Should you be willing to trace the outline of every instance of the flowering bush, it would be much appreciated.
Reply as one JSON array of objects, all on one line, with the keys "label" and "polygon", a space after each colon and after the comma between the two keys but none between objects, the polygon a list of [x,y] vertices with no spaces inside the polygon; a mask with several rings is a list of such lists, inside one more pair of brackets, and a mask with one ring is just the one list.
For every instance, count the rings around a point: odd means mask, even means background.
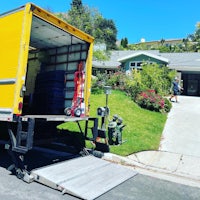
[{"label": "flowering bush", "polygon": [[126,78],[125,73],[124,73],[121,71],[117,71],[117,72],[109,74],[109,78],[107,82],[107,84],[113,87],[114,88],[123,90],[124,88],[124,82]]},{"label": "flowering bush", "polygon": [[169,112],[170,109],[169,108],[168,104],[165,103],[166,99],[161,96],[157,94],[156,94],[155,90],[146,90],[148,91],[144,91],[138,94],[135,100],[137,104],[143,108],[153,111],[160,112]]}]

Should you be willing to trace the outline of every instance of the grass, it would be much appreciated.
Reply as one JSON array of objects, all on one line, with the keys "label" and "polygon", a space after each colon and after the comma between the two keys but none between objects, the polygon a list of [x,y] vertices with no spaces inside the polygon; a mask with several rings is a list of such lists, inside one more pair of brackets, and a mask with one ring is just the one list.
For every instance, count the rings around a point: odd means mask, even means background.
[{"label": "grass", "polygon": [[[123,145],[117,146],[110,146],[110,152],[120,155],[125,156],[138,152],[148,150],[157,150],[159,146],[160,141],[163,129],[166,121],[167,115],[161,113],[149,111],[141,108],[136,104],[123,92],[117,90],[113,90],[111,95],[109,95],[108,100],[108,106],[110,109],[110,120],[114,114],[116,114],[123,118],[123,123],[126,125],[123,131],[122,136],[123,141],[127,141],[122,144]],[[97,117],[96,112],[97,108],[101,106],[105,106],[106,100],[105,94],[92,94],[90,100],[90,105],[91,103],[90,112],[91,116]],[[67,129],[73,129],[79,130],[70,124],[66,123],[60,126],[60,128]]]}]

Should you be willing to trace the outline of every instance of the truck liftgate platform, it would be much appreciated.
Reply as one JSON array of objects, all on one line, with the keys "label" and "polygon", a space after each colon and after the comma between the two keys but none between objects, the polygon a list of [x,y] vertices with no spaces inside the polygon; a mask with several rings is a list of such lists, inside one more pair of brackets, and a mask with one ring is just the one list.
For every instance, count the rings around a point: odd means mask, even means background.
[{"label": "truck liftgate platform", "polygon": [[112,163],[90,155],[82,157],[76,158],[66,161],[37,169],[32,171],[31,174],[34,178],[34,181],[41,183],[54,189],[60,190],[63,194],[67,193],[82,199],[92,200],[102,195],[118,185],[122,183],[131,178],[138,173],[132,170],[120,165]]},{"label": "truck liftgate platform", "polygon": [[[57,190],[61,191],[64,194],[69,194],[82,199],[92,200],[100,196],[122,183],[131,178],[138,173],[133,170],[129,169],[124,166],[106,161],[100,158],[98,158],[86,151],[84,155],[73,158],[52,164],[48,164],[40,168],[41,167],[33,169],[26,173],[26,170],[23,170],[24,167],[20,168],[19,163],[23,164],[20,159],[16,159],[20,156],[18,155],[23,156],[23,152],[21,153],[15,153],[15,149],[12,151],[10,151],[17,162],[14,162],[16,169],[21,169],[18,175],[16,170],[17,177],[22,179],[26,182],[30,182],[35,181]],[[63,116],[49,115],[27,115],[22,117],[22,121],[25,122],[30,119],[34,119],[34,121],[41,119],[48,122],[56,121],[61,122],[75,122],[79,124],[79,121],[86,121],[91,118],[75,118]],[[12,143],[18,144],[15,142],[15,136]],[[37,145],[32,149],[36,148],[37,150]],[[16,148],[13,145],[12,148]],[[22,148],[20,145],[20,149]]]}]

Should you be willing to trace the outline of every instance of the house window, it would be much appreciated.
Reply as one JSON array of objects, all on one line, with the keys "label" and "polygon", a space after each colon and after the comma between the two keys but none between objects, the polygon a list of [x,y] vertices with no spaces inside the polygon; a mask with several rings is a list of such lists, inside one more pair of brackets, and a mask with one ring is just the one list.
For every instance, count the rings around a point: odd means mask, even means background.
[{"label": "house window", "polygon": [[142,62],[140,61],[136,61],[134,62],[130,62],[129,64],[129,68],[130,70],[137,69],[141,69],[142,67]]},{"label": "house window", "polygon": [[129,70],[138,69],[142,70],[140,69],[142,69],[142,65],[146,65],[147,64],[151,65],[155,64],[155,62],[151,62],[147,61],[146,62],[138,61],[133,61],[135,62],[132,61],[130,62],[129,63]]},{"label": "house window", "polygon": [[130,67],[135,67],[136,63],[134,62],[130,62]]}]

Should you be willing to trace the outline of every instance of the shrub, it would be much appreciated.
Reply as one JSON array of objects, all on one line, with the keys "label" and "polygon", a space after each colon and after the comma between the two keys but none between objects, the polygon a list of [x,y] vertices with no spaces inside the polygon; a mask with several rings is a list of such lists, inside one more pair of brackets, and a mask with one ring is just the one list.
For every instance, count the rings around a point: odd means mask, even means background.
[{"label": "shrub", "polygon": [[124,88],[124,84],[126,77],[125,73],[121,71],[117,71],[117,72],[109,74],[109,78],[107,82],[107,84],[113,87],[114,88],[120,89],[123,90]]},{"label": "shrub", "polygon": [[99,78],[92,78],[91,91],[92,94],[99,94],[103,93],[103,88],[102,90],[103,87],[101,83],[98,79]]},{"label": "shrub", "polygon": [[175,71],[171,70],[167,67],[165,66],[161,66],[157,64],[143,64],[142,67],[141,76],[141,80],[143,84],[144,84],[146,88],[151,88],[155,90],[156,92],[162,95],[166,95],[168,94],[171,83],[172,77],[176,76],[175,75]]},{"label": "shrub", "polygon": [[[135,100],[137,104],[143,108],[153,111],[160,112],[165,112],[167,111],[165,107],[165,99],[161,96],[157,94],[156,94],[155,90],[147,90],[142,92],[137,95]],[[169,106],[166,107],[169,109]]]},{"label": "shrub", "polygon": [[136,68],[135,70],[133,70],[131,74],[126,76],[125,83],[124,82],[125,86],[125,90],[128,96],[131,96],[133,100],[135,100],[138,93],[139,93],[144,89],[144,85],[141,80],[141,75],[140,70],[139,72]]},{"label": "shrub", "polygon": [[101,87],[96,86],[91,88],[91,93],[94,94],[102,94],[103,93],[103,89],[99,88]]},{"label": "shrub", "polygon": [[165,102],[164,111],[168,113],[171,109],[172,107],[172,103],[166,98],[164,98]]}]

